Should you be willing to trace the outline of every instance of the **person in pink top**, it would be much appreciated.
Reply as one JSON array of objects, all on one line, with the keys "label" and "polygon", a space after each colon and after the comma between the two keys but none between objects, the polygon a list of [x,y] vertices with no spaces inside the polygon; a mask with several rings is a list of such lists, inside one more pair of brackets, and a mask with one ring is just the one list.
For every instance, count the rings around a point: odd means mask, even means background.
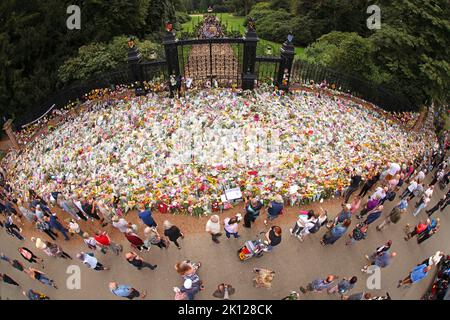
[{"label": "person in pink top", "polygon": [[357,210],[358,211],[361,205],[361,198],[360,196],[356,196],[352,202],[351,205],[350,211],[353,216]]}]

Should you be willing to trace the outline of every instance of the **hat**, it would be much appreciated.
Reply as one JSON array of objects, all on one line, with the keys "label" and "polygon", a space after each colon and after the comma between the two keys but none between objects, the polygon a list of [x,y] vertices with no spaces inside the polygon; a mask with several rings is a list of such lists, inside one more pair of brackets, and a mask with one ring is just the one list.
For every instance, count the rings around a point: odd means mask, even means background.
[{"label": "hat", "polygon": [[192,280],[188,279],[186,279],[183,285],[185,287],[183,288],[190,289],[192,288]]}]

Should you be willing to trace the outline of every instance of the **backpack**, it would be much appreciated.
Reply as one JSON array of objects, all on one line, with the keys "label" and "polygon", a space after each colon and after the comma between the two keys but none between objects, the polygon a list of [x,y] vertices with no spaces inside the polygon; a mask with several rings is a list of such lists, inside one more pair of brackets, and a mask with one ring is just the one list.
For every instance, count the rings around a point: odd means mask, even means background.
[{"label": "backpack", "polygon": [[392,191],[388,191],[386,197],[387,200],[392,201],[395,199],[396,195],[396,193]]},{"label": "backpack", "polygon": [[319,231],[321,227],[321,225],[322,225],[318,219],[317,220],[312,228],[310,229],[309,230],[310,233],[315,233]]}]

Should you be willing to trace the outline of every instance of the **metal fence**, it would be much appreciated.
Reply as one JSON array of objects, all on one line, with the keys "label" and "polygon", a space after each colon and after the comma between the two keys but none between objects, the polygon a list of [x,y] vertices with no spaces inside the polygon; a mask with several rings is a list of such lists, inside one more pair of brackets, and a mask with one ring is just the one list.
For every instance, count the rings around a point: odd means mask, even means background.
[{"label": "metal fence", "polygon": [[255,65],[255,71],[256,77],[259,83],[273,84],[276,80],[279,69],[279,65],[281,61],[281,57],[266,56],[268,57],[258,56],[257,55]]},{"label": "metal fence", "polygon": [[383,87],[366,81],[359,77],[347,74],[301,60],[296,60],[292,68],[291,75],[291,84],[310,84],[312,80],[316,84],[323,82],[325,80],[330,85],[334,87],[339,91],[346,93],[372,103],[390,112],[418,111],[419,105],[409,99],[405,96]]},{"label": "metal fence", "polygon": [[[76,82],[64,87],[58,91],[44,103],[37,107],[32,109],[32,112],[21,115],[14,120],[15,129],[20,129],[23,125],[32,121],[38,118],[54,105],[56,110],[62,108],[70,103],[78,100],[82,101],[86,94],[93,90],[102,88],[111,88],[118,85],[126,85],[136,82],[135,76],[132,72],[129,65],[123,64],[112,71],[99,74],[92,77],[90,79]],[[144,62],[139,64],[140,69],[143,81],[150,81],[158,78],[164,81],[167,79],[166,63],[164,59],[159,61]]]}]

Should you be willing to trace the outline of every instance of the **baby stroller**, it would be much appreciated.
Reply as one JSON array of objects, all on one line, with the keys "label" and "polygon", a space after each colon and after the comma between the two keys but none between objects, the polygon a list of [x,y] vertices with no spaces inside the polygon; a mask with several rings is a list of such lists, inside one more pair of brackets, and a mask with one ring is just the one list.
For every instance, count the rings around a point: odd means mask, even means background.
[{"label": "baby stroller", "polygon": [[238,256],[241,262],[249,259],[253,257],[260,257],[264,254],[265,250],[267,253],[267,246],[262,240],[258,238],[259,239],[246,241],[242,247],[238,250]]}]

